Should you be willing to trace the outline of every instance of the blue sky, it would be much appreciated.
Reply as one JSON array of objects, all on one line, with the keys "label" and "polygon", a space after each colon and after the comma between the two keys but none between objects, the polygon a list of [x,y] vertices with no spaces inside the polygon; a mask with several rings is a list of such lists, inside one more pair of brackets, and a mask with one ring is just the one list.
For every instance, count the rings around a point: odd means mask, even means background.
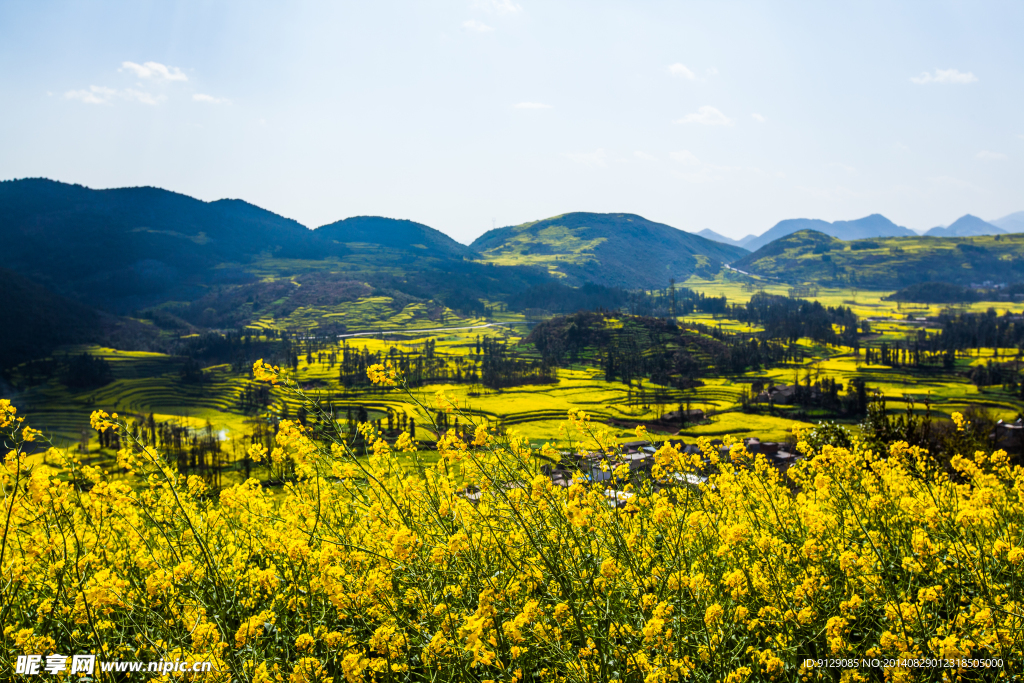
[{"label": "blue sky", "polygon": [[990,220],[1024,208],[1024,2],[703,2],[512,0],[287,3],[135,1],[131,2],[0,2],[0,179],[43,176],[98,188],[151,184],[204,199],[241,198],[314,227],[353,215],[381,215],[422,221],[466,243],[488,229],[573,211],[631,212],[693,232],[707,227],[733,237],[762,232],[784,218],[852,219],[876,212],[916,230],[950,223],[965,212]]}]

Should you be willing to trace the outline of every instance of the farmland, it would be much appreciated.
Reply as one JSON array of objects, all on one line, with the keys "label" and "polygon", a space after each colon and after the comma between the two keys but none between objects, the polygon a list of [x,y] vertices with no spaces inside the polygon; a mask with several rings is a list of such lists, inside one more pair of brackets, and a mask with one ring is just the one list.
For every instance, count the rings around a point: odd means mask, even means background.
[{"label": "farmland", "polygon": [[[850,307],[870,328],[858,350],[801,339],[789,345],[790,358],[767,368],[702,377],[695,385],[682,388],[644,378],[608,381],[601,359],[585,355],[554,369],[551,381],[495,388],[481,382],[481,343],[518,351],[524,363],[541,356],[525,341],[536,322],[494,306],[489,318],[463,317],[451,309],[429,315],[422,304],[412,303],[396,311],[390,298],[369,296],[327,307],[299,307],[279,319],[269,316],[253,321],[248,333],[267,343],[273,330],[315,330],[327,320],[344,319],[347,332],[340,338],[295,336],[295,364],[283,371],[344,421],[354,421],[361,407],[370,420],[411,419],[420,427],[416,436],[428,451],[437,435],[430,427],[435,416],[393,390],[372,386],[362,380],[341,382],[339,358],[346,352],[379,358],[422,356],[429,345],[434,378],[412,389],[426,407],[439,389],[455,397],[467,418],[522,435],[534,446],[566,447],[559,426],[569,410],[583,410],[625,442],[635,438],[631,426],[642,423],[663,437],[677,432],[688,441],[701,437],[754,437],[770,441],[786,441],[795,426],[808,427],[822,419],[837,419],[856,430],[859,417],[837,418],[828,410],[792,405],[766,406],[751,402],[754,386],[817,383],[827,378],[847,387],[854,379],[885,396],[891,410],[912,402],[920,414],[926,404],[936,419],[973,406],[989,412],[993,418],[1015,419],[1024,406],[1017,392],[1002,386],[977,387],[966,375],[971,367],[1017,356],[1017,349],[987,349],[958,356],[951,368],[892,367],[866,361],[868,349],[911,342],[921,330],[934,333],[934,324],[922,319],[937,315],[942,307],[885,301],[886,292],[821,287],[813,297],[824,304]],[[201,378],[183,379],[183,357],[82,345],[63,347],[54,357],[88,354],[109,363],[113,381],[93,389],[70,389],[57,378],[33,380],[27,365],[12,374],[21,405],[33,415],[34,424],[52,434],[57,443],[85,448],[97,462],[111,462],[112,450],[98,448],[97,434],[88,428],[88,414],[100,408],[142,421],[152,414],[156,421],[177,424],[198,432],[209,424],[230,459],[237,459],[254,437],[254,425],[261,420],[296,417],[300,401],[275,390],[259,405],[246,405],[245,395],[255,386],[248,371],[222,362],[201,367]],[[786,295],[788,286],[758,282],[724,271],[713,279],[691,279],[686,286],[739,304],[760,291]],[[679,318],[679,323],[741,335],[757,334],[760,326],[715,314],[696,312]],[[685,424],[658,422],[662,415],[684,407],[704,411],[704,420]],[[1009,304],[976,302],[962,309],[980,311],[993,305],[1002,313]]]}]

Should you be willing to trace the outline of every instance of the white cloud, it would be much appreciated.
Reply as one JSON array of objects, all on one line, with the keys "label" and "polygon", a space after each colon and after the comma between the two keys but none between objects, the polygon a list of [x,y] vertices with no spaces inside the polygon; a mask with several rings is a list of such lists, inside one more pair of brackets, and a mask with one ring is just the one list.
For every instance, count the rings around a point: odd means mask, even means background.
[{"label": "white cloud", "polygon": [[645,152],[639,151],[635,151],[633,156],[639,159],[647,161],[658,161],[657,157],[654,156]]},{"label": "white cloud", "polygon": [[756,122],[762,123],[766,122],[766,118],[762,115],[758,113],[752,113],[751,116]]},{"label": "white cloud", "polygon": [[685,165],[694,166],[701,164],[699,160],[692,152],[685,150],[676,152],[671,152],[670,157],[674,160]]},{"label": "white cloud", "polygon": [[936,69],[933,74],[924,71],[920,76],[910,78],[911,82],[918,84],[928,84],[932,83],[949,84],[966,84],[978,81],[976,76],[970,72],[962,73],[955,69]]},{"label": "white cloud", "polygon": [[78,100],[87,104],[109,104],[116,99],[132,101],[148,105],[156,105],[165,100],[165,96],[133,89],[117,90],[112,88],[96,86],[90,86],[89,90],[73,90],[65,93],[65,98]]},{"label": "white cloud", "polygon": [[151,106],[156,105],[167,98],[163,95],[154,95],[147,92],[130,89],[126,89],[120,93],[120,96],[129,101],[134,101]]},{"label": "white cloud", "polygon": [[171,67],[155,62],[150,61],[140,65],[140,64],[128,61],[122,63],[121,71],[130,71],[139,78],[144,79],[151,79],[159,81],[188,81],[187,76],[178,67]]},{"label": "white cloud", "polygon": [[690,80],[696,80],[696,75],[690,69],[681,63],[674,63],[668,67],[668,70],[671,75],[681,77]]},{"label": "white cloud", "polygon": [[1007,155],[1000,153],[986,150],[982,150],[975,155],[977,159],[984,160],[1003,160],[1007,159]]},{"label": "white cloud", "polygon": [[714,107],[710,106],[701,106],[697,112],[689,114],[675,121],[675,123],[682,124],[695,123],[703,125],[733,125],[733,120],[725,116],[721,111]]},{"label": "white cloud", "polygon": [[552,108],[552,105],[542,103],[534,102],[519,102],[513,106],[518,109],[547,109]]},{"label": "white cloud", "polygon": [[109,104],[111,100],[116,96],[117,91],[111,88],[96,86],[90,86],[89,89],[67,91],[64,96],[68,99],[75,99],[87,104]]},{"label": "white cloud", "polygon": [[599,149],[594,152],[588,153],[564,153],[563,156],[577,163],[593,167],[602,168],[608,167],[607,166],[605,149]]},{"label": "white cloud", "polygon": [[214,104],[226,104],[230,103],[230,100],[226,98],[219,98],[206,94],[197,93],[192,96],[193,101]]},{"label": "white cloud", "polygon": [[[145,90],[130,88],[119,90],[113,88],[97,86],[91,86],[87,89],[71,90],[66,92],[63,97],[80,101],[87,104],[110,104],[116,99],[135,102],[147,105],[154,106],[165,100],[167,96],[160,94],[154,94]],[[171,67],[155,62],[147,62],[142,65],[125,60],[118,71],[129,72],[137,78],[159,82],[180,81],[184,82],[188,80],[187,76],[177,67]]]},{"label": "white cloud", "polygon": [[470,19],[461,23],[464,29],[482,33],[486,32],[490,32],[494,30],[492,27],[485,24],[484,23],[474,19]]},{"label": "white cloud", "polygon": [[1016,137],[1020,139],[1024,140],[1024,134],[1018,134]]},{"label": "white cloud", "polygon": [[719,70],[715,67],[711,67],[706,70],[706,72],[709,77],[713,77],[718,75],[719,74]]},{"label": "white cloud", "polygon": [[474,7],[488,10],[500,14],[515,14],[522,11],[522,6],[510,0],[476,0],[472,3]]}]

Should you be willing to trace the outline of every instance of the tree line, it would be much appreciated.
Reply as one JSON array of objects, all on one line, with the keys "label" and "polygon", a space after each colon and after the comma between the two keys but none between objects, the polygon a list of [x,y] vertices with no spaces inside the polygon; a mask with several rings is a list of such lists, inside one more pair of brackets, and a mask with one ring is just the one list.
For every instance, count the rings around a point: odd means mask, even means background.
[{"label": "tree line", "polygon": [[804,337],[827,344],[838,345],[859,349],[858,330],[858,318],[848,306],[825,307],[820,302],[758,292],[745,304],[730,305],[727,316],[743,322],[757,324],[764,328],[763,337],[794,342]]}]

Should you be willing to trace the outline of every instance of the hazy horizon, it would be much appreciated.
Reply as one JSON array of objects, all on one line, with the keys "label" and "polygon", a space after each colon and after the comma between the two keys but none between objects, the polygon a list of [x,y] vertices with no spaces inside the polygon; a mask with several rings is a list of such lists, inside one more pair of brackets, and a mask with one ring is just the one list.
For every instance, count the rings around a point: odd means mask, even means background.
[{"label": "hazy horizon", "polygon": [[466,244],[487,230],[578,210],[632,213],[694,233],[706,228],[736,239],[794,217],[850,220],[877,213],[916,231],[947,225],[968,212],[989,221],[1024,209],[1024,53],[1018,46],[1024,23],[1024,5],[1012,2],[964,3],[650,3],[493,0],[339,5],[228,3],[187,2],[3,4],[0,8],[0,79],[9,102],[0,116],[0,178],[43,177],[99,188],[152,185],[209,201],[237,197],[312,228],[354,215],[379,215],[422,222]]}]

